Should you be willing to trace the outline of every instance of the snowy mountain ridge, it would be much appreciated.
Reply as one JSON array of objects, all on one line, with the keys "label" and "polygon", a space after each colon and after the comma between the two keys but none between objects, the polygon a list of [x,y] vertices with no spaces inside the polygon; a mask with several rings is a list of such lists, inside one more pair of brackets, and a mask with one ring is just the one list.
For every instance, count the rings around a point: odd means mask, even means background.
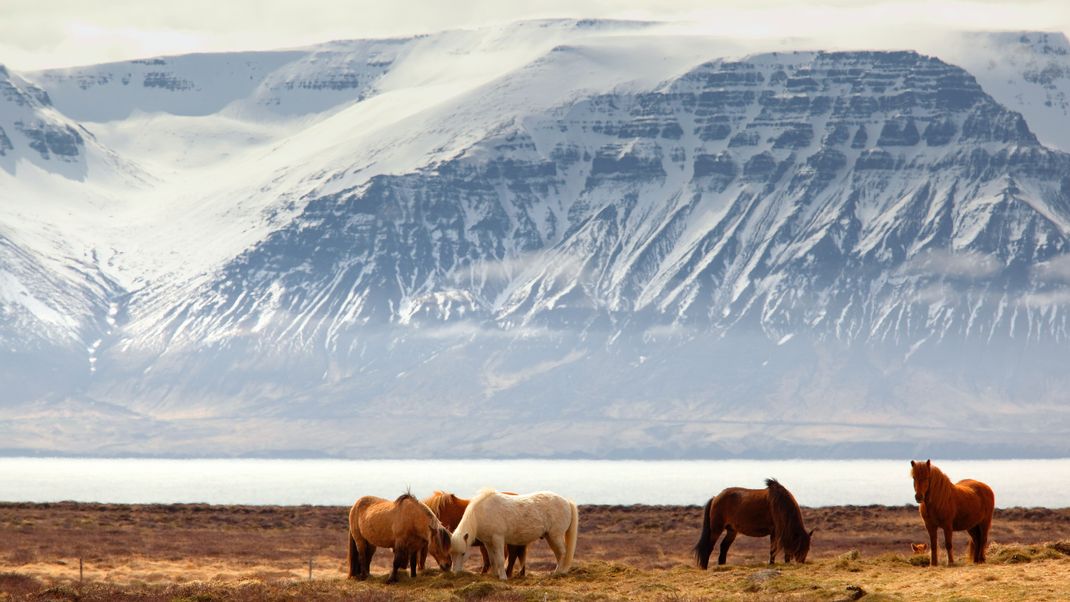
[{"label": "snowy mountain ridge", "polygon": [[[190,55],[17,75],[5,71],[0,126],[14,131],[0,164],[0,338],[10,399],[0,406],[11,447],[89,453],[382,455],[409,439],[417,455],[450,446],[450,455],[688,456],[899,453],[928,446],[934,433],[949,443],[939,451],[964,455],[1063,453],[1067,420],[1059,358],[1070,342],[1070,156],[1060,151],[1070,124],[1058,114],[1067,41],[1052,34],[965,34],[982,48],[970,61],[1011,57],[980,74],[914,51],[782,51],[748,54],[738,42],[667,35],[653,23],[543,21],[401,39],[342,42],[275,52]],[[968,430],[953,426],[964,407],[978,416]],[[747,442],[756,431],[769,434],[762,446]]]}]

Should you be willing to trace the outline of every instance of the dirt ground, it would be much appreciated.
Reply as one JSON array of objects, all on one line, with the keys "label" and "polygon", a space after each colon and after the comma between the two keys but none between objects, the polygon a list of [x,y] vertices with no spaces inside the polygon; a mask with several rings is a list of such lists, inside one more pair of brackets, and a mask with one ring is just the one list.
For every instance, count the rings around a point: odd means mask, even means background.
[{"label": "dirt ground", "polygon": [[[957,568],[927,568],[909,545],[927,540],[916,507],[847,506],[803,509],[806,528],[817,528],[808,564],[767,566],[768,539],[738,537],[724,568],[704,572],[694,569],[690,551],[699,535],[702,509],[697,506],[582,506],[575,569],[566,577],[550,577],[554,558],[545,542],[536,542],[529,553],[529,576],[505,584],[481,575],[445,575],[435,570],[392,587],[383,583],[392,553],[380,549],[373,564],[373,580],[362,584],[345,580],[347,508],[314,506],[111,505],[71,503],[44,504],[0,503],[0,599],[151,599],[156,600],[273,599],[462,600],[595,599],[705,600],[758,597],[769,599],[889,599],[971,599],[1070,599],[1070,543],[1070,517],[1070,509],[998,509],[993,524],[989,566],[965,566],[966,533],[956,536]],[[467,568],[478,571],[478,554],[473,554]]]}]

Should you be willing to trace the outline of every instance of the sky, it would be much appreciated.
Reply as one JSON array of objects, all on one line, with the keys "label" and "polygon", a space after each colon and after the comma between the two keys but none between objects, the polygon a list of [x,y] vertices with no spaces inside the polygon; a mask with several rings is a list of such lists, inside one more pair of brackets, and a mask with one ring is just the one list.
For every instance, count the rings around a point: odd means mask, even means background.
[{"label": "sky", "polygon": [[523,19],[558,17],[606,18],[669,21],[692,33],[760,38],[811,36],[845,39],[857,44],[869,39],[907,40],[912,35],[933,35],[944,29],[1070,31],[1070,0],[526,0],[289,0],[0,0],[0,63],[21,71],[191,52],[266,49],[298,46],[335,39],[396,36],[458,28],[473,28]]}]

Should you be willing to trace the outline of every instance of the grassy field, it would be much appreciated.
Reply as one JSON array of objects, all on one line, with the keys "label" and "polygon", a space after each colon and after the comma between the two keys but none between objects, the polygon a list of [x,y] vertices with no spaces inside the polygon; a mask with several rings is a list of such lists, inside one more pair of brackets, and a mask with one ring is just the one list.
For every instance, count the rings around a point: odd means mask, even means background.
[{"label": "grassy field", "polygon": [[[812,600],[1065,600],[1070,599],[1070,510],[1014,509],[997,511],[988,565],[928,568],[926,556],[912,556],[909,544],[926,538],[914,507],[841,507],[804,509],[807,526],[818,528],[810,561],[804,565],[765,565],[768,539],[738,538],[730,553],[728,566],[706,571],[694,569],[688,553],[699,533],[700,507],[617,506],[583,506],[576,567],[566,576],[550,576],[554,558],[542,541],[531,549],[528,576],[505,583],[477,574],[444,574],[435,570],[392,586],[384,583],[391,552],[383,550],[376,555],[371,581],[362,583],[345,580],[346,509],[333,507],[272,507],[192,505],[138,506],[61,503],[57,504],[0,504],[0,600],[371,600],[696,600],[719,599]],[[966,536],[959,534],[955,550],[964,560]],[[477,570],[475,557],[468,568]]]}]

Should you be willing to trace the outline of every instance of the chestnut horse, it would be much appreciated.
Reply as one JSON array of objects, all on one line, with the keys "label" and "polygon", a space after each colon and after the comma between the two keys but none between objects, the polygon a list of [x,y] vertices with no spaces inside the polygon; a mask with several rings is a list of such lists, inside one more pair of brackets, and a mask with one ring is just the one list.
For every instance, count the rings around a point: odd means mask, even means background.
[{"label": "chestnut horse", "polygon": [[938,560],[937,530],[943,528],[949,567],[953,564],[952,537],[953,531],[967,531],[970,537],[969,553],[973,563],[984,563],[988,537],[994,510],[994,493],[986,483],[970,479],[962,480],[954,484],[942,471],[928,460],[924,463],[911,461],[911,473],[914,481],[915,499],[920,504],[919,511],[928,532],[930,541],[930,566],[937,566]]},{"label": "chestnut horse", "polygon": [[387,582],[392,583],[398,581],[398,572],[408,565],[411,570],[411,576],[415,577],[418,556],[421,550],[429,550],[444,571],[451,569],[450,534],[431,510],[409,493],[405,493],[392,502],[382,498],[367,496],[360,498],[352,507],[349,514],[349,530],[348,577],[361,580],[368,579],[372,557],[377,547],[388,547],[394,550],[393,567]]},{"label": "chestnut horse", "polygon": [[[469,499],[459,498],[455,494],[436,490],[433,495],[423,501],[435,514],[451,533],[456,529],[469,503]],[[514,565],[519,558],[520,568],[519,575],[523,577],[526,573],[526,546],[507,544],[507,562],[506,573],[507,577],[512,577]],[[475,545],[480,549],[483,564],[480,572],[484,574],[489,571],[491,563],[485,546],[478,540]],[[427,552],[426,548],[421,553],[418,565],[419,569],[423,570]],[[501,492],[507,495],[518,495],[512,492]]]},{"label": "chestnut horse", "polygon": [[773,564],[778,552],[783,551],[785,563],[794,560],[804,563],[810,547],[813,531],[807,532],[804,527],[800,508],[791,493],[774,479],[766,479],[766,489],[727,488],[706,503],[704,508],[703,523],[700,539],[694,548],[695,559],[702,569],[707,569],[714,544],[724,530],[725,536],[721,543],[718,564],[726,564],[728,550],[738,533],[755,537],[770,536],[769,564]]}]

